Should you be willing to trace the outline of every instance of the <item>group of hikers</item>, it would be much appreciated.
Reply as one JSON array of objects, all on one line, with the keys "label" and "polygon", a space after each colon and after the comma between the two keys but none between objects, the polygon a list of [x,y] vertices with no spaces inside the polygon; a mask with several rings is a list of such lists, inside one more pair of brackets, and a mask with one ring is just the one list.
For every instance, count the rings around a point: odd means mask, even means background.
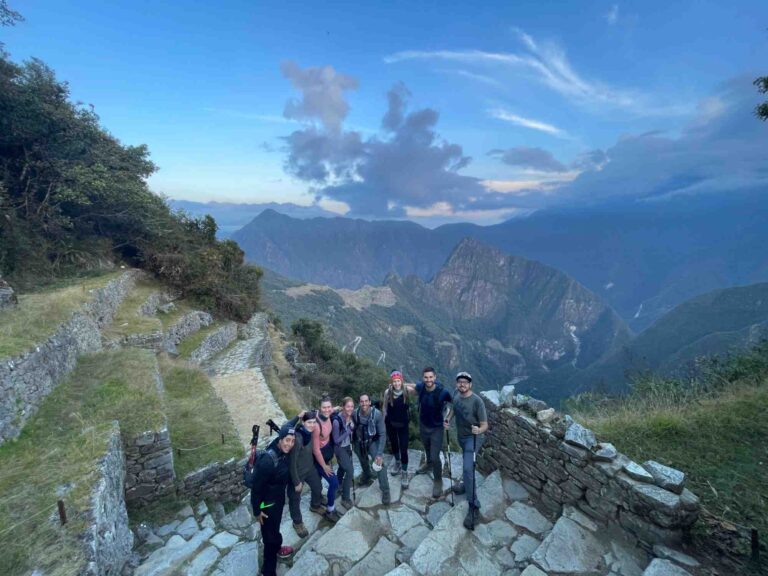
[{"label": "group of hikers", "polygon": [[[476,493],[474,468],[477,453],[483,444],[488,422],[484,403],[472,390],[472,377],[467,371],[456,374],[456,388],[452,393],[440,384],[432,367],[423,369],[421,381],[415,384],[406,383],[400,371],[393,370],[379,408],[373,404],[369,394],[360,394],[356,408],[353,398],[345,397],[336,408],[329,396],[322,397],[318,410],[305,410],[280,427],[277,438],[270,443],[266,450],[257,454],[254,445],[249,463],[252,467],[251,502],[254,514],[261,526],[264,558],[262,572],[266,576],[275,576],[278,559],[291,558],[294,549],[283,544],[280,526],[286,497],[294,529],[301,539],[309,535],[303,521],[300,503],[305,483],[310,489],[310,512],[322,515],[331,522],[339,521],[340,515],[336,508],[337,492],[341,491],[341,503],[347,511],[354,505],[355,484],[352,453],[356,455],[363,471],[356,486],[368,486],[378,479],[383,506],[391,503],[390,482],[383,460],[385,444],[388,438],[393,457],[389,472],[405,491],[409,485],[409,421],[412,397],[418,406],[420,438],[427,458],[414,473],[419,474],[430,473],[433,481],[432,497],[436,499],[443,495],[443,469],[440,454],[444,447],[448,450],[448,429],[455,418],[458,441],[463,455],[463,479],[452,486],[453,492],[467,496],[468,510],[463,525],[473,531],[480,506]],[[327,482],[327,497],[322,496],[322,479]],[[331,465],[335,457],[337,470]]]}]

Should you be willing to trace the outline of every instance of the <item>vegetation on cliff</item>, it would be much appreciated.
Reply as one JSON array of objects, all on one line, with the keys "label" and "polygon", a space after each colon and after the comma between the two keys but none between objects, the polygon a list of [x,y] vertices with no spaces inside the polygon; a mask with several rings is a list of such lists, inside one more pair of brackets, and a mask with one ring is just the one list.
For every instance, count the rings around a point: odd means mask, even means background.
[{"label": "vegetation on cliff", "polygon": [[260,269],[244,264],[243,253],[234,241],[216,241],[217,224],[210,216],[195,218],[171,210],[164,200],[149,190],[146,179],[156,170],[145,145],[124,145],[102,127],[93,107],[70,101],[69,86],[56,78],[53,70],[35,58],[19,66],[0,48],[0,260],[0,271],[22,292],[59,278],[79,274],[85,269],[100,268],[117,259],[145,268],[171,287],[199,301],[203,305],[233,319],[246,320],[258,307]]}]

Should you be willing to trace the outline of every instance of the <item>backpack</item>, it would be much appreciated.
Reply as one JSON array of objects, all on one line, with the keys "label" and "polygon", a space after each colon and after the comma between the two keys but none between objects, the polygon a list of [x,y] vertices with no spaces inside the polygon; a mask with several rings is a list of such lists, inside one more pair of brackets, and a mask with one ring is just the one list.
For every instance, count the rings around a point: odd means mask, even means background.
[{"label": "backpack", "polygon": [[[357,440],[367,445],[368,443],[377,441],[379,437],[378,431],[374,436],[369,436],[368,431],[368,424],[364,425],[361,424],[359,416],[360,408],[357,408],[353,413],[353,420],[355,427],[355,436]],[[373,420],[378,409],[372,405],[370,414],[369,415],[369,423]]]},{"label": "backpack", "polygon": [[257,450],[256,445],[252,444],[249,458],[244,466],[243,473],[243,483],[248,489],[253,489],[256,477],[256,464],[268,454],[274,467],[276,467],[278,458],[274,451],[268,447],[266,450]]},{"label": "backpack", "polygon": [[[433,414],[439,407],[439,401],[443,388],[442,384],[436,381],[435,387],[431,392],[427,393],[425,387],[422,387],[418,396],[420,412],[424,408],[429,408]],[[427,405],[422,404],[422,398],[428,394],[429,401]]]}]

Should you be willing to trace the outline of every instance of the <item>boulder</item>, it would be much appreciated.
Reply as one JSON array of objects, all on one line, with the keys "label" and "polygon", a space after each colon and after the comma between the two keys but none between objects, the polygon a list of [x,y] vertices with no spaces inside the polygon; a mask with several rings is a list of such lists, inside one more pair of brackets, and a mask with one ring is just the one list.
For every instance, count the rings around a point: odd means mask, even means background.
[{"label": "boulder", "polygon": [[480,392],[480,396],[489,402],[494,406],[498,407],[501,404],[500,399],[500,395],[498,391],[494,390],[484,391]]},{"label": "boulder", "polygon": [[597,444],[596,438],[593,432],[574,421],[566,429],[564,439],[566,443],[589,450]]},{"label": "boulder", "polygon": [[550,408],[539,411],[536,416],[537,420],[543,424],[549,424],[555,418],[556,414],[554,408]]},{"label": "boulder", "polygon": [[17,297],[12,288],[7,282],[0,277],[0,310],[9,309],[15,307],[18,301]]},{"label": "boulder", "polygon": [[677,494],[681,494],[683,490],[685,482],[685,475],[682,471],[666,466],[655,461],[650,460],[643,463],[643,467],[651,474],[656,485],[673,492]]},{"label": "boulder", "polygon": [[515,390],[515,386],[510,384],[503,387],[502,388],[499,394],[500,404],[505,407],[510,407],[514,406]]}]

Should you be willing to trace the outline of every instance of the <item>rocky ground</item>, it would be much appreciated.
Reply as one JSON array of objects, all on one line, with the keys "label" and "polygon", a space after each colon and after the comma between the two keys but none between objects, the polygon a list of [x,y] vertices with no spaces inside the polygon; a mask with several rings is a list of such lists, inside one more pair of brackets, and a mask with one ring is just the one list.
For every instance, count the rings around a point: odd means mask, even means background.
[{"label": "rocky ground", "polygon": [[[519,484],[495,472],[484,478],[478,473],[478,491],[482,504],[482,516],[473,533],[461,526],[468,506],[463,496],[455,496],[453,503],[449,494],[450,480],[444,479],[445,494],[437,500],[431,498],[432,482],[428,475],[415,475],[406,491],[391,477],[392,503],[385,507],[381,502],[381,493],[377,484],[357,491],[355,505],[334,525],[308,510],[308,494],[302,501],[304,522],[310,534],[304,540],[295,535],[286,505],[281,529],[285,544],[297,549],[292,561],[278,565],[281,576],[377,575],[546,576],[570,574],[588,576],[683,576],[696,574],[697,561],[677,551],[657,545],[650,556],[622,533],[605,528],[576,509],[567,507],[559,517],[552,516]],[[183,509],[171,523],[156,527],[141,525],[136,531],[140,544],[124,573],[136,576],[158,576],[177,574],[192,576],[254,576],[259,573],[260,533],[247,499],[228,514],[220,504],[210,508],[204,503]],[[451,458],[454,476],[461,470],[458,453]]]}]

